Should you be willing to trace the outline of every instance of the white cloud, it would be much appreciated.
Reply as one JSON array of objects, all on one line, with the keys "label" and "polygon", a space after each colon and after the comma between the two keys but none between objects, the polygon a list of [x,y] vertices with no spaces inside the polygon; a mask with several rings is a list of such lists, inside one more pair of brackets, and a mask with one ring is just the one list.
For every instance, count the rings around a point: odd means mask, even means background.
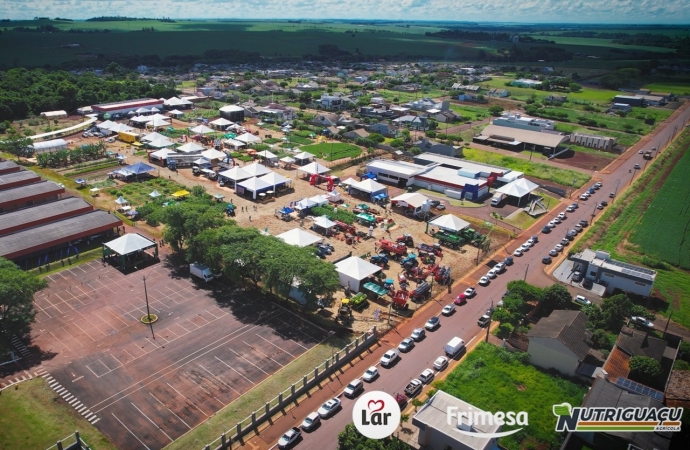
[{"label": "white cloud", "polygon": [[656,23],[660,24],[687,23],[690,19],[690,10],[687,6],[687,0],[569,0],[373,0],[202,0],[63,0],[52,2],[41,0],[5,0],[0,3],[0,18],[30,19],[36,16],[63,17],[81,19],[104,15],[118,15],[134,17],[207,18],[267,19],[303,18],[308,19],[366,19],[470,21],[487,22],[570,23]]}]

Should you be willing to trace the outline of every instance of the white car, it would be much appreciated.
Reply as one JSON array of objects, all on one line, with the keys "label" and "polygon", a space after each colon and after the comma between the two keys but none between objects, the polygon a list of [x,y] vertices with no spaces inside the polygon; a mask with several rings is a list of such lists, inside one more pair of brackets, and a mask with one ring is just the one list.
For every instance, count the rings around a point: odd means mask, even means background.
[{"label": "white car", "polygon": [[399,356],[399,352],[395,349],[390,349],[392,350],[389,350],[381,357],[380,362],[382,366],[387,367],[397,360]]},{"label": "white car", "polygon": [[362,377],[363,380],[367,382],[371,382],[378,377],[379,373],[377,368],[373,366],[366,370]]},{"label": "white car", "polygon": [[562,212],[560,213],[559,213],[558,217],[560,220],[564,220],[568,217],[567,216],[566,212]]},{"label": "white car", "polygon": [[445,316],[450,316],[455,310],[455,305],[451,303],[451,304],[446,305],[442,310],[442,314]]},{"label": "white car", "polygon": [[557,252],[562,252],[564,248],[565,247],[561,244],[557,244],[554,248]]},{"label": "white car", "polygon": [[478,283],[479,284],[485,286],[489,284],[490,282],[489,278],[485,276],[483,277],[481,277]]},{"label": "white car", "polygon": [[523,255],[523,252],[521,248],[519,248],[515,250],[513,254],[514,256],[519,257]]},{"label": "white car", "polygon": [[427,321],[425,325],[425,329],[431,331],[435,330],[440,324],[440,319],[436,316],[434,316],[427,320]]},{"label": "white car", "polygon": [[415,345],[415,341],[411,338],[406,338],[399,344],[398,349],[402,352],[408,352],[413,349]]},{"label": "white car", "polygon": [[415,340],[416,341],[421,341],[425,336],[425,332],[424,328],[416,328],[411,334],[411,338]]},{"label": "white car", "polygon": [[505,264],[501,262],[498,262],[493,268],[496,272],[497,273],[501,273],[505,268]]},{"label": "white car", "polygon": [[285,449],[293,445],[297,441],[301,434],[301,430],[297,427],[293,427],[285,433],[283,435],[278,442],[278,448]]},{"label": "white car", "polygon": [[555,228],[557,224],[553,219],[552,221],[551,221],[546,225],[551,228]]},{"label": "white car", "polygon": [[425,384],[429,384],[434,378],[435,374],[432,370],[427,368],[422,372],[418,378],[421,381]]},{"label": "white car", "polygon": [[433,366],[435,370],[440,371],[446,368],[448,364],[448,358],[444,356],[440,356],[434,361]]},{"label": "white car", "polygon": [[495,269],[490,269],[487,273],[487,277],[490,277],[488,278],[493,279],[497,277],[497,273]]},{"label": "white car", "polygon": [[566,209],[567,212],[574,212],[575,210],[575,208],[571,205],[570,207],[569,205]]},{"label": "white car", "polygon": [[604,185],[600,182],[596,182],[598,183],[595,183],[595,186],[599,188],[600,188]]},{"label": "white car", "polygon": [[555,224],[559,224],[561,223],[561,219],[559,217],[555,217],[553,220],[553,221]]},{"label": "white car", "polygon": [[332,415],[340,408],[341,404],[340,400],[336,398],[332,398],[323,404],[317,411],[318,415],[322,418],[327,418]]},{"label": "white car", "polygon": [[465,297],[469,298],[473,297],[476,293],[476,289],[472,287],[468,288],[464,291],[464,293]]},{"label": "white car", "polygon": [[530,247],[531,249],[531,244],[527,242],[523,244],[522,244],[520,248],[523,252],[529,251]]},{"label": "white car", "polygon": [[301,427],[304,431],[308,431],[313,429],[319,424],[320,424],[321,419],[318,413],[319,412],[312,412],[304,419],[301,425]]},{"label": "white car", "polygon": [[588,196],[588,193],[587,195],[583,194],[581,195],[580,195],[579,199],[584,201],[587,200]]}]

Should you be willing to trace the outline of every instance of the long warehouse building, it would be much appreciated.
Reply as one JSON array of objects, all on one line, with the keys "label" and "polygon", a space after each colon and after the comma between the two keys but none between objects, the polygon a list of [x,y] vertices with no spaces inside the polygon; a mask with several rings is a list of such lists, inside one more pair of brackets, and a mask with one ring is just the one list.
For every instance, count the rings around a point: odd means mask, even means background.
[{"label": "long warehouse building", "polygon": [[69,197],[59,200],[31,207],[18,210],[4,214],[0,214],[0,236],[12,233],[81,214],[92,211],[94,207],[86,201],[77,197]]}]

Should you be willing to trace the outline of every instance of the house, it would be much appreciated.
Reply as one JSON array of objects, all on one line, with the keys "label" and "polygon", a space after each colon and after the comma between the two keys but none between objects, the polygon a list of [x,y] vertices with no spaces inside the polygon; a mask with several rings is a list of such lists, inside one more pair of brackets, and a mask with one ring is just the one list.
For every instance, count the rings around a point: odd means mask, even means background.
[{"label": "house", "polygon": [[418,116],[407,115],[394,119],[392,122],[402,127],[406,127],[417,130],[424,130],[428,129],[428,122],[427,118]]},{"label": "house", "polygon": [[409,114],[410,110],[410,108],[397,105],[392,105],[389,107],[389,111],[390,111],[397,117],[401,117]]},{"label": "house", "polygon": [[323,126],[325,127],[337,124],[339,118],[337,114],[329,113],[319,113],[312,119],[311,119],[309,123],[319,126]]},{"label": "house", "polygon": [[446,100],[447,101],[439,102],[435,101],[429,98],[424,98],[409,103],[409,107],[414,110],[427,111],[431,109],[438,109],[442,111],[448,110],[450,106],[450,102]]},{"label": "house", "polygon": [[661,96],[648,95],[645,95],[641,96],[646,104],[650,106],[661,106],[666,104],[666,102],[665,98]]},{"label": "house", "polygon": [[[431,153],[454,157],[462,156],[462,150],[457,147],[432,141],[425,137],[419,142],[418,147],[423,153]],[[460,153],[458,156],[458,150]]]},{"label": "house", "polygon": [[578,133],[573,133],[570,137],[570,143],[587,147],[592,148],[603,150],[607,150],[612,151],[616,143],[616,138],[605,136],[597,136]]},{"label": "house", "polygon": [[518,79],[510,82],[511,85],[519,87],[528,88],[534,88],[541,85],[542,83],[541,81],[529,79]]},{"label": "house", "polygon": [[460,121],[463,117],[459,114],[458,114],[451,110],[446,110],[448,111],[444,111],[428,116],[439,122],[444,123],[454,123]]},{"label": "house", "polygon": [[458,100],[463,101],[477,102],[479,99],[478,95],[471,93],[466,93],[458,95]]},{"label": "house", "polygon": [[549,155],[554,154],[561,145],[568,140],[568,136],[548,130],[544,131],[537,127],[533,127],[535,131],[521,128],[501,126],[492,124],[482,130],[481,135],[473,137],[473,142],[518,151],[523,151],[527,149],[532,149]]},{"label": "house", "polygon": [[338,96],[323,94],[320,99],[321,107],[327,110],[339,110],[343,108],[343,101],[340,96]]},{"label": "house", "polygon": [[354,81],[358,83],[365,83],[368,81],[368,77],[366,76],[361,75],[353,78],[353,82]]},{"label": "house", "polygon": [[567,96],[563,95],[559,95],[551,94],[543,98],[546,100],[553,103],[563,103],[567,101]]},{"label": "house", "polygon": [[[419,448],[431,450],[491,450],[497,447],[498,437],[482,437],[483,434],[496,433],[500,432],[502,427],[497,420],[493,420],[493,415],[480,409],[439,389],[412,417],[412,424],[419,429],[418,440]],[[452,421],[448,412],[452,410],[455,414]],[[457,429],[472,433],[470,434],[456,432]],[[483,420],[474,420],[479,416]]]},{"label": "house", "polygon": [[352,116],[347,115],[343,115],[338,118],[337,125],[342,126],[351,126],[353,127],[359,123],[360,123],[360,119],[351,117]]},{"label": "house", "polygon": [[504,98],[509,96],[509,92],[505,89],[497,88],[491,88],[488,92],[488,97]]},{"label": "house", "polygon": [[609,253],[599,250],[593,251],[588,248],[577,254],[574,254],[571,258],[574,263],[573,270],[581,272],[585,278],[592,280],[596,284],[604,285],[606,294],[610,294],[616,289],[647,297],[650,295],[656,278],[657,272],[653,270],[618,261],[612,260]]},{"label": "house", "polygon": [[371,133],[377,133],[382,135],[385,137],[392,137],[394,138],[398,136],[398,129],[389,125],[385,123],[374,123],[365,128]]},{"label": "house", "polygon": [[676,407],[690,408],[690,371],[684,370],[674,370],[671,373],[665,393],[665,402],[667,406]]},{"label": "house", "polygon": [[330,135],[332,136],[338,134],[340,131],[337,127],[333,126],[328,126],[322,130],[322,134],[326,135]]},{"label": "house", "polygon": [[359,138],[366,139],[370,134],[370,133],[363,129],[354,129],[356,130],[349,131],[344,133],[343,136],[347,138],[355,140],[356,139],[361,139]]},{"label": "house", "polygon": [[549,316],[541,319],[527,334],[529,341],[528,352],[531,364],[546,369],[554,369],[567,376],[575,377],[581,364],[587,356],[590,349],[589,338],[589,333],[586,328],[587,316],[580,311],[562,310],[554,310]]},{"label": "house", "polygon": [[524,116],[519,113],[512,114],[503,112],[501,116],[493,119],[491,123],[498,126],[515,128],[533,131],[551,130],[555,130],[555,124],[553,121],[546,119],[535,118]]},{"label": "house", "polygon": [[[585,447],[595,450],[640,449],[668,450],[671,442],[672,433],[660,431],[652,432],[617,431],[569,431],[567,436],[562,445],[561,450],[568,448],[577,440],[578,447]],[[604,378],[597,378],[586,395],[582,404],[582,408],[644,408],[659,409],[665,406],[662,401],[649,396],[631,392]]]},{"label": "house", "polygon": [[618,103],[619,104],[626,104],[633,107],[641,107],[645,106],[645,101],[644,97],[638,95],[634,96],[620,95],[614,96],[613,102],[614,104]]},{"label": "house", "polygon": [[630,105],[623,103],[613,103],[611,107],[606,111],[609,112],[614,112],[619,111],[627,114],[629,112],[633,109]]},{"label": "house", "polygon": [[280,122],[287,120],[292,120],[294,117],[295,111],[291,108],[287,106],[275,103],[271,103],[262,110],[258,112],[260,117],[270,118]]}]

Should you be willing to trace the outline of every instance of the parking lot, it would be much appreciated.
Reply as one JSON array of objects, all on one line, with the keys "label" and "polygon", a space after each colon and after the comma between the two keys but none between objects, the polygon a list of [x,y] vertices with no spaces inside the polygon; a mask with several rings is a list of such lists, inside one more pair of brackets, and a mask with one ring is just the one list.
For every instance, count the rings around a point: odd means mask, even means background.
[{"label": "parking lot", "polygon": [[[222,286],[220,280],[209,285],[191,280],[187,275],[176,276],[162,263],[127,275],[95,261],[49,276],[49,287],[35,296],[38,313],[32,341],[44,351],[57,354],[44,365],[55,380],[53,387],[73,407],[104,433],[119,448],[162,448],[324,339],[328,333],[269,302],[258,293],[240,291]],[[139,321],[146,313],[146,295],[152,313],[159,317],[152,329]]]}]

